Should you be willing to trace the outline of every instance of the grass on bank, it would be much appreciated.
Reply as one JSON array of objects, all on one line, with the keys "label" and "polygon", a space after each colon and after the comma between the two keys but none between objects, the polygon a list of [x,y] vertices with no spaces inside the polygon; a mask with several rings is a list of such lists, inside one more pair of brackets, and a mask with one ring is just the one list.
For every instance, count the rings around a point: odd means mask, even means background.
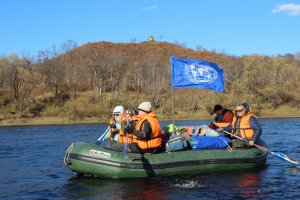
[{"label": "grass on bank", "polygon": [[[108,123],[110,119],[111,113],[115,105],[124,105],[126,108],[129,102],[136,106],[141,102],[148,99],[148,97],[144,95],[137,96],[137,94],[133,93],[122,95],[117,95],[114,93],[108,93],[96,96],[94,92],[82,92],[84,93],[79,93],[76,99],[71,97],[63,102],[56,102],[51,95],[37,96],[34,102],[38,105],[42,107],[42,111],[35,116],[27,112],[21,113],[13,113],[9,110],[13,107],[2,108],[0,114],[0,125],[18,125],[41,124],[61,124],[84,123]],[[211,102],[207,99],[190,99],[191,104],[187,104],[183,107],[175,107],[175,116],[172,115],[173,112],[171,98],[165,98],[157,109],[154,110],[160,120],[183,120],[212,119],[213,117],[207,112],[207,107],[212,107],[216,102]],[[278,117],[300,117],[300,109],[297,107],[292,107],[285,104],[274,109],[271,104],[258,105],[250,103],[255,114],[259,109],[259,117],[263,118]],[[232,103],[222,102],[225,106],[227,103],[229,109],[234,109],[234,105]],[[175,99],[175,101],[181,103],[181,99]],[[195,109],[195,105],[199,105],[197,109]],[[35,106],[33,103],[31,107]]]}]

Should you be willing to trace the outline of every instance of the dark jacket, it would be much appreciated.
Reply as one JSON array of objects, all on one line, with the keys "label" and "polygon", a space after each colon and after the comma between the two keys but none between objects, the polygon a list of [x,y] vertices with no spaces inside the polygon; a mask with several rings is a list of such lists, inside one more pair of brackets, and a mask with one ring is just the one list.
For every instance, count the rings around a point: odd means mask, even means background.
[{"label": "dark jacket", "polygon": [[143,126],[140,131],[134,130],[133,133],[135,135],[139,138],[145,140],[149,140],[151,137],[152,133],[152,129],[150,124],[147,119],[146,121],[145,119],[145,121],[142,126]]}]

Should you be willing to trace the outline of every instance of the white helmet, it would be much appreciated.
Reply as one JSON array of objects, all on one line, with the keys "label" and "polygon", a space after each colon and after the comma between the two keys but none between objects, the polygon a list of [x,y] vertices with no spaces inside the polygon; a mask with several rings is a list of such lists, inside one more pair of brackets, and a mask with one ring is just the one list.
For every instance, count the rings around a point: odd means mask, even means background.
[{"label": "white helmet", "polygon": [[123,115],[125,111],[124,107],[122,106],[116,106],[113,111],[113,114],[118,114]]}]

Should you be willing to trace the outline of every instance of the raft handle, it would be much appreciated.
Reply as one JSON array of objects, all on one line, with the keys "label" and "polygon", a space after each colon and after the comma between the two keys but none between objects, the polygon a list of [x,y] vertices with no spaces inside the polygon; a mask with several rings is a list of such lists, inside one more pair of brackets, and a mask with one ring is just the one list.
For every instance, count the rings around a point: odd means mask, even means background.
[{"label": "raft handle", "polygon": [[130,157],[130,158],[132,161],[143,160],[143,157]]},{"label": "raft handle", "polygon": [[72,164],[71,160],[69,156],[73,148],[73,143],[72,143],[67,150],[64,157],[64,164],[68,165],[72,165]]}]

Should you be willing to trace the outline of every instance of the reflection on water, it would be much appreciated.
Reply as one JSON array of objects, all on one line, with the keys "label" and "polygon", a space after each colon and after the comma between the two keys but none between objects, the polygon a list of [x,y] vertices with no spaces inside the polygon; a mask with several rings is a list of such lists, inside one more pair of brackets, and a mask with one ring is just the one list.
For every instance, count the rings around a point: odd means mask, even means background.
[{"label": "reflection on water", "polygon": [[248,199],[255,199],[255,197],[261,191],[258,186],[259,181],[260,177],[258,173],[246,173],[240,175],[235,183],[236,188],[240,191],[240,195]]},{"label": "reflection on water", "polygon": [[288,173],[294,174],[292,173],[298,173],[300,169],[299,166],[299,165],[295,167],[292,166],[288,166],[284,167]]},{"label": "reflection on water", "polygon": [[[74,177],[67,180],[69,181],[64,186],[64,192],[63,197],[70,199],[88,198],[95,199],[141,199],[142,196],[144,200],[152,199],[168,199],[163,193],[165,188],[160,182],[153,179],[120,180],[102,179],[96,178],[78,177]],[[73,191],[82,191],[78,193]]]},{"label": "reflection on water", "polygon": [[[64,185],[63,196],[68,199],[84,199],[88,198],[97,199],[142,199],[148,200],[153,199],[176,199],[180,198],[197,199],[202,198],[199,196],[203,196],[203,199],[208,198],[214,199],[220,197],[220,194],[230,197],[234,197],[250,199],[257,196],[260,192],[260,184],[262,177],[261,172],[266,169],[264,168],[253,170],[246,170],[236,173],[229,172],[225,173],[209,174],[187,175],[167,177],[160,177],[130,180],[131,179],[119,180],[105,179],[82,177],[70,177]],[[74,191],[80,191],[75,193]]]},{"label": "reflection on water", "polygon": [[[144,179],[132,179],[118,180],[87,177],[76,177],[63,163],[63,157],[66,150],[72,142],[82,141],[83,142],[94,143],[99,136],[98,132],[103,132],[107,127],[106,125],[92,124],[82,125],[55,125],[33,126],[0,127],[0,158],[1,162],[0,179],[0,199],[127,199],[140,199],[144,200],[157,199],[300,199],[300,169],[290,163],[270,154],[265,168],[243,171],[220,172],[216,173],[165,177],[156,177]],[[270,150],[280,152],[298,160],[300,159],[300,139],[298,135],[300,124],[300,118],[291,119],[268,119],[260,120],[263,130],[263,137]],[[195,125],[208,124],[210,121],[180,121],[177,125]],[[162,122],[163,126],[170,122]]]}]

